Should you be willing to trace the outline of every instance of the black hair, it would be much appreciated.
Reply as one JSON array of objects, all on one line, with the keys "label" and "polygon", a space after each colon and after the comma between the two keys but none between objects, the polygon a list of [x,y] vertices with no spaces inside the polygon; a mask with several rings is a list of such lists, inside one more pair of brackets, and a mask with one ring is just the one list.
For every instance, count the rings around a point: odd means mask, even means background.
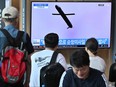
[{"label": "black hair", "polygon": [[74,67],[75,67],[79,68],[85,66],[89,66],[90,62],[88,53],[83,49],[80,49],[75,51],[71,54],[70,59],[70,64]]},{"label": "black hair", "polygon": [[47,34],[44,38],[45,43],[45,47],[54,48],[57,46],[58,46],[59,38],[58,34],[54,33],[51,33]]},{"label": "black hair", "polygon": [[98,46],[98,41],[94,38],[90,38],[86,41],[85,46],[85,48],[86,46],[88,50],[90,50],[95,56],[97,54]]},{"label": "black hair", "polygon": [[114,63],[110,66],[109,75],[109,81],[112,82],[116,82],[116,63]]}]

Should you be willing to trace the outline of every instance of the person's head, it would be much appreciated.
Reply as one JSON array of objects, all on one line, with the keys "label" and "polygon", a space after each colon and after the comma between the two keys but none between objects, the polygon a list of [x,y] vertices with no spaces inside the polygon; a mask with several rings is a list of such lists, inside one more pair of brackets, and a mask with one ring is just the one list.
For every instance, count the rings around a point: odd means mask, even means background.
[{"label": "person's head", "polygon": [[88,50],[95,55],[97,54],[98,46],[98,41],[94,38],[90,38],[86,41],[85,46],[85,50],[87,51]]},{"label": "person's head", "polygon": [[89,66],[90,62],[88,53],[83,49],[79,49],[81,50],[77,50],[72,53],[70,57],[70,64],[71,64],[73,68],[73,72],[77,75],[78,78],[82,79],[86,79],[88,77],[89,71]]},{"label": "person's head", "polygon": [[8,6],[10,7],[5,7],[2,11],[2,19],[6,24],[6,22],[11,23],[18,21],[16,19],[18,18],[19,14],[18,10],[16,10],[18,9],[12,6]]},{"label": "person's head", "polygon": [[112,82],[116,82],[116,63],[114,63],[110,66],[109,75],[109,81]]},{"label": "person's head", "polygon": [[58,46],[59,38],[58,34],[54,33],[49,33],[44,37],[45,47],[53,49],[57,47]]}]

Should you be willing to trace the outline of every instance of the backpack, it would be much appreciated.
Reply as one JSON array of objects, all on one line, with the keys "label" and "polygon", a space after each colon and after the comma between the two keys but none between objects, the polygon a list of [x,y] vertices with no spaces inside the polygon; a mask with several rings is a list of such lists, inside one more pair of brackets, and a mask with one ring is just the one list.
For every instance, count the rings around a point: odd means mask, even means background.
[{"label": "backpack", "polygon": [[41,68],[40,73],[40,87],[59,87],[59,84],[61,76],[65,70],[63,66],[59,63],[56,63],[56,60],[58,53],[55,51],[52,56],[50,63],[50,64],[47,65]]},{"label": "backpack", "polygon": [[6,37],[8,41],[8,44],[5,45],[2,50],[1,61],[2,61],[1,70],[1,75],[5,83],[14,84],[20,81],[22,78],[26,70],[26,65],[25,61],[27,57],[27,53],[25,49],[22,48],[24,48],[24,44],[22,38],[22,37],[24,33],[23,31],[18,31],[17,37],[15,38],[12,37],[7,30],[3,29],[0,29],[2,32]]}]

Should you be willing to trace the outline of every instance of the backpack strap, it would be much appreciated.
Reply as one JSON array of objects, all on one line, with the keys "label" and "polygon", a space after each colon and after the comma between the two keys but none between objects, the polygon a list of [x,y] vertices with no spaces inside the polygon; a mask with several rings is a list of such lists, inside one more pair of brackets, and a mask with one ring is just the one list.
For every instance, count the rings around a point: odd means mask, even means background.
[{"label": "backpack strap", "polygon": [[18,31],[17,37],[15,38],[16,44],[19,44],[24,41],[22,39],[24,32],[22,31]]},{"label": "backpack strap", "polygon": [[17,37],[15,38],[12,37],[9,32],[5,29],[0,29],[1,32],[2,30],[2,32],[6,37],[8,41],[11,45],[15,46],[19,45],[20,41],[21,42],[23,34],[25,33],[21,31],[18,31]]},{"label": "backpack strap", "polygon": [[56,60],[58,53],[57,51],[54,51],[50,62],[50,65],[56,62]]},{"label": "backpack strap", "polygon": [[6,29],[0,29],[1,32],[5,35],[7,39],[10,44],[14,43],[14,39],[13,38]]}]

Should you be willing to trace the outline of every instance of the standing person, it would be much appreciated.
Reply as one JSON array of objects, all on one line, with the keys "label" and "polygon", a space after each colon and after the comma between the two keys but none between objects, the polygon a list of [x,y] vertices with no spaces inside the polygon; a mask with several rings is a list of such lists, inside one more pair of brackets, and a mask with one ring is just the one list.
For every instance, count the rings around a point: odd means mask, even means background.
[{"label": "standing person", "polygon": [[[40,87],[40,72],[41,68],[49,64],[53,53],[56,49],[57,50],[59,40],[59,36],[55,33],[51,33],[47,34],[44,38],[45,46],[45,50],[40,51],[36,52],[33,54],[32,53],[31,60],[31,72],[30,83],[30,87]],[[65,70],[67,70],[67,66],[66,61],[64,57],[61,53],[58,53],[56,60],[56,62],[58,62],[63,66]]]},{"label": "standing person", "polygon": [[97,56],[98,45],[98,41],[94,38],[90,38],[86,41],[85,48],[85,49],[89,55],[90,61],[90,67],[93,68],[94,68],[101,71],[101,72],[105,72],[106,66],[106,64],[104,60],[102,60],[104,59],[99,56]]},{"label": "standing person", "polygon": [[60,81],[60,86],[58,87],[108,87],[108,83],[106,78],[104,74],[98,70],[94,69],[89,67],[90,62],[88,53],[83,49],[79,50],[78,50],[73,53],[72,54],[70,58],[70,64],[72,65],[72,69],[70,69],[63,73],[62,77]]},{"label": "standing person", "polygon": [[[19,13],[17,9],[15,7],[11,6],[4,8],[2,12],[2,21],[3,21],[5,25],[4,29],[5,29],[9,32],[12,37],[16,38],[17,34],[19,30],[19,29],[16,28],[16,26],[18,22]],[[32,47],[31,41],[29,36],[25,31],[22,38],[25,45],[25,49],[26,49],[29,55],[30,56],[33,51],[34,53],[33,45]],[[0,31],[0,54],[1,56],[1,52],[3,48],[8,42],[8,41],[4,34]],[[27,75],[25,82],[25,87],[28,87],[30,75],[30,58],[28,58],[28,61],[26,63],[27,68],[26,71],[26,77]],[[12,86],[13,87],[24,87],[23,82],[24,79],[22,77],[21,81],[14,86]],[[5,81],[0,80],[0,87],[11,87],[11,86],[10,86],[4,82]],[[1,68],[1,64],[0,62],[0,66]],[[1,76],[0,74],[0,78],[1,80]]]}]

